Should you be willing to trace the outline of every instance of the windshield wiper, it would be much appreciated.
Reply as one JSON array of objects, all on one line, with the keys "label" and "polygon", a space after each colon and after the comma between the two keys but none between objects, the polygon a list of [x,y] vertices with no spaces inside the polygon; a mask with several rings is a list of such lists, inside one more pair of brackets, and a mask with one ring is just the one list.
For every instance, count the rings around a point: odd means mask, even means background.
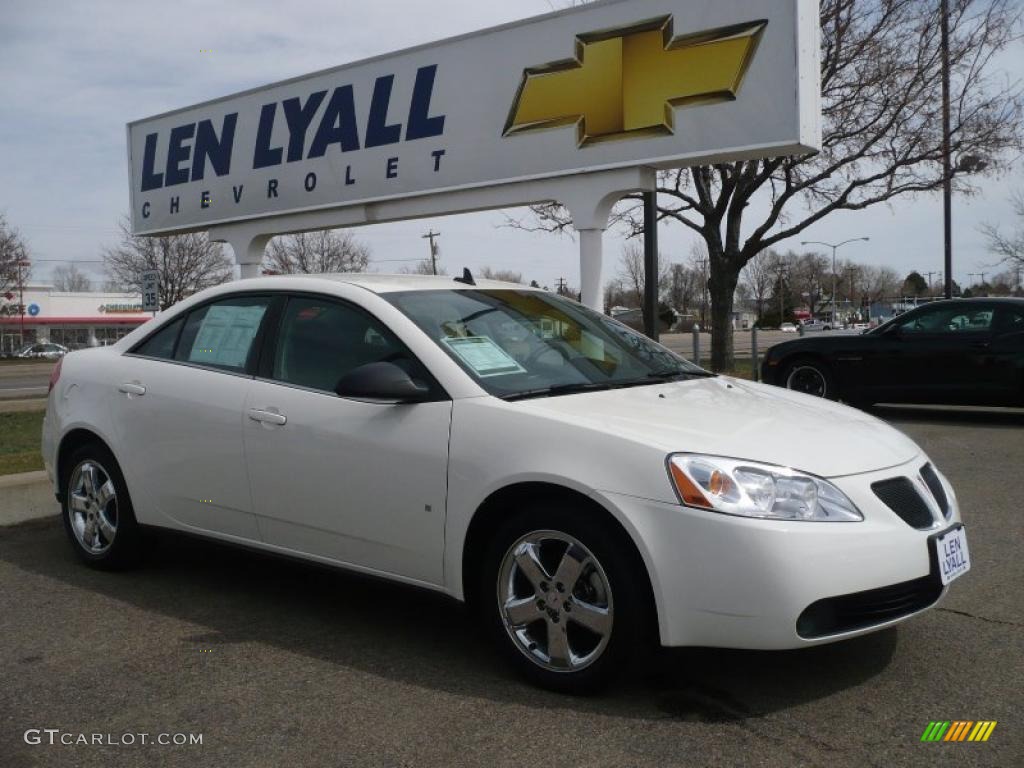
[{"label": "windshield wiper", "polygon": [[611,390],[616,384],[605,382],[581,382],[583,383],[564,384],[524,391],[502,396],[502,399],[510,402],[515,401],[540,397],[573,394],[594,391]]},{"label": "windshield wiper", "polygon": [[718,376],[715,373],[701,370],[694,371],[682,370],[672,370],[656,371],[648,373],[646,377],[649,380],[667,381],[680,377],[705,378]]}]

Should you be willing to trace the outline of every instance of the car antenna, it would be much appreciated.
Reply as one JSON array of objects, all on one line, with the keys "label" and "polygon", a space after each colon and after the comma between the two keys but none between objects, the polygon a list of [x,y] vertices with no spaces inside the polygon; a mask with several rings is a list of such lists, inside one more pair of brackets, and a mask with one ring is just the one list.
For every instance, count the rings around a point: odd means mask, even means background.
[{"label": "car antenna", "polygon": [[454,279],[456,283],[457,282],[463,283],[467,285],[475,286],[476,283],[472,274],[468,267],[464,268],[463,275]]}]

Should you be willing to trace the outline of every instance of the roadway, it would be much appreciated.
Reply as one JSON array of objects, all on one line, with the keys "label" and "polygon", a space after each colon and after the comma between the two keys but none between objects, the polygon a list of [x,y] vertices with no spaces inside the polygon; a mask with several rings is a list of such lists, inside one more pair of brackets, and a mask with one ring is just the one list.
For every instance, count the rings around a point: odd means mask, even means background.
[{"label": "roadway", "polygon": [[28,363],[0,361],[0,399],[8,399],[43,396],[47,395],[49,376],[55,363],[50,361],[35,363]]}]

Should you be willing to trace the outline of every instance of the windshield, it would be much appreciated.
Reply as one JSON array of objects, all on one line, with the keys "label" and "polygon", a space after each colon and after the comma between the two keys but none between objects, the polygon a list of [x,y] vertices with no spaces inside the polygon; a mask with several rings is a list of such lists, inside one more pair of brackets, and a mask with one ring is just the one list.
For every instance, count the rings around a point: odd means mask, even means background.
[{"label": "windshield", "polygon": [[616,321],[559,296],[536,291],[505,289],[477,290],[413,291],[388,294],[384,297],[402,311],[487,391],[506,400],[648,384],[679,379],[712,375]]}]

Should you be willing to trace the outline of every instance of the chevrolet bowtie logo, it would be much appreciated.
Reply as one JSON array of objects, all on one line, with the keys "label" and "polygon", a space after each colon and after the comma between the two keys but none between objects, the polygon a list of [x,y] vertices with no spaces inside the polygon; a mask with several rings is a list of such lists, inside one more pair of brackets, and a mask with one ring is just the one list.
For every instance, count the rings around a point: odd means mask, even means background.
[{"label": "chevrolet bowtie logo", "polygon": [[674,134],[674,107],[734,100],[768,21],[757,21],[674,38],[672,16],[668,16],[626,28],[593,33],[576,37],[576,58],[526,70],[503,135],[577,124],[579,145],[637,136]]}]

